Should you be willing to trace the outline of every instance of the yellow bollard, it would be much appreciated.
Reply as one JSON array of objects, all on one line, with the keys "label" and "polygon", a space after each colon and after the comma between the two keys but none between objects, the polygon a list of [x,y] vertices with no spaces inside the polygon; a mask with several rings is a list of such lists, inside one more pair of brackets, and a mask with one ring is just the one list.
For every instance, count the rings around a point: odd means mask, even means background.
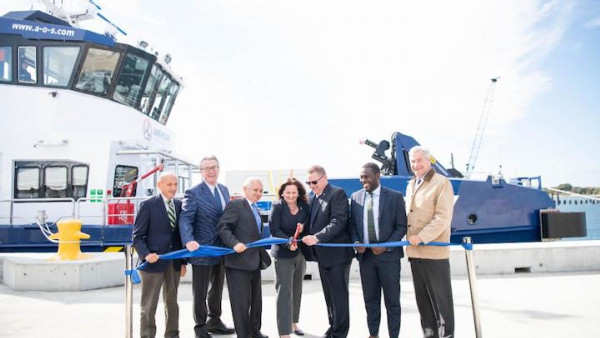
[{"label": "yellow bollard", "polygon": [[65,260],[73,260],[84,259],[90,255],[82,254],[80,247],[80,239],[89,239],[90,235],[81,232],[82,223],[80,220],[70,219],[68,220],[62,220],[57,222],[58,232],[51,235],[50,239],[59,239],[58,254],[52,259]]}]

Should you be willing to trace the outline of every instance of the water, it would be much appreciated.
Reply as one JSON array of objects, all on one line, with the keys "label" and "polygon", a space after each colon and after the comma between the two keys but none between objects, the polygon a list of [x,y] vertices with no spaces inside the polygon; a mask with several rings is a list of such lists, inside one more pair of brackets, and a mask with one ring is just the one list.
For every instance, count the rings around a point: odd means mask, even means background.
[{"label": "water", "polygon": [[[587,199],[580,197],[561,197],[561,203],[560,205],[557,205],[558,209],[565,212],[586,212],[587,237],[581,238],[573,238],[568,240],[600,240],[600,203],[592,204],[588,200],[588,203],[581,203]],[[574,204],[576,200],[578,204]]]}]

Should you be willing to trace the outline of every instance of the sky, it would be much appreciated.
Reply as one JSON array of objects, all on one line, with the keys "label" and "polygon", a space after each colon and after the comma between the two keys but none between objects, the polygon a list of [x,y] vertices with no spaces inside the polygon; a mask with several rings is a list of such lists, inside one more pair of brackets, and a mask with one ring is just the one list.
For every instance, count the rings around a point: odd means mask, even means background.
[{"label": "sky", "polygon": [[[103,14],[128,33],[124,41],[146,40],[159,52],[172,54],[172,67],[183,77],[185,86],[176,103],[168,126],[176,133],[176,152],[194,160],[213,154],[219,156],[222,170],[302,169],[316,163],[325,166],[329,177],[357,177],[361,165],[369,161],[372,149],[358,142],[366,138],[378,142],[397,132],[411,135],[448,168],[452,153],[457,170],[464,171],[492,78],[499,77],[474,172],[479,176],[502,171],[505,177],[541,175],[544,187],[568,182],[576,186],[600,186],[600,110],[600,98],[597,81],[600,77],[600,3],[593,0],[560,0],[370,1],[208,0],[204,1],[96,0]],[[32,0],[2,0],[0,12],[31,7]]]}]

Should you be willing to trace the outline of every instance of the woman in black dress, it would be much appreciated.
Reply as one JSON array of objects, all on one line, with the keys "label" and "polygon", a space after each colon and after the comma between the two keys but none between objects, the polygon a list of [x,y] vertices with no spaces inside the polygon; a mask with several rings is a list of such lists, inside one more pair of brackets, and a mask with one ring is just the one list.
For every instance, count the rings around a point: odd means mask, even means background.
[{"label": "woman in black dress", "polygon": [[[277,320],[279,335],[283,338],[288,338],[292,332],[299,336],[304,334],[298,327],[302,289],[302,283],[306,268],[306,262],[296,242],[289,244],[273,245],[271,253],[275,260],[277,300]],[[280,199],[273,204],[269,222],[272,236],[282,238],[289,238],[293,237],[298,226],[301,230],[308,217],[308,208],[306,190],[298,180],[291,178],[282,184],[278,192]]]}]

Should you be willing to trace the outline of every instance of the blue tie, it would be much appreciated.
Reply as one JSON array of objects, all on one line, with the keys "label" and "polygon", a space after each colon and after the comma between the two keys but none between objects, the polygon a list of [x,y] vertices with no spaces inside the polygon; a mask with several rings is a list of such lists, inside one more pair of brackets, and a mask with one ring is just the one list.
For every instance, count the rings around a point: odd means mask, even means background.
[{"label": "blue tie", "polygon": [[256,223],[257,223],[259,235],[261,233],[261,229],[262,223],[258,209],[256,204],[252,202],[251,207],[252,207]]},{"label": "blue tie", "polygon": [[216,185],[213,191],[216,202],[216,203],[218,207],[219,212],[221,212],[223,211],[223,207],[220,196],[217,190],[218,189],[218,185],[217,187]]}]

